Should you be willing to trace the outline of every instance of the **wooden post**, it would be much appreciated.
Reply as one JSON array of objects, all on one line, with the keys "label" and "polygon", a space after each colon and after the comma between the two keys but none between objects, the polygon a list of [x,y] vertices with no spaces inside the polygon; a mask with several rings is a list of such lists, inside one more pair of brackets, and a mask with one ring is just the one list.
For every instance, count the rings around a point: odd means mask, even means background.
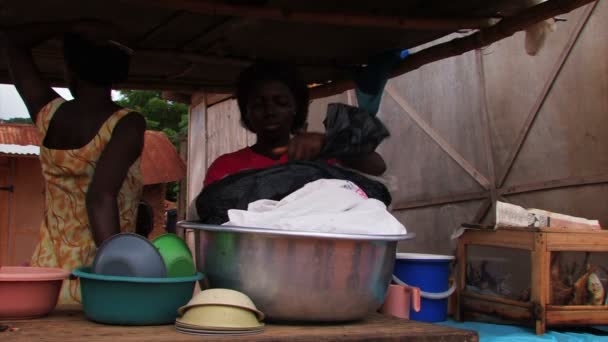
[{"label": "wooden post", "polygon": [[531,261],[531,301],[533,305],[533,315],[535,322],[535,328],[537,336],[545,333],[546,325],[546,308],[550,284],[549,285],[550,254],[547,250],[547,233],[536,233],[534,241],[534,250],[530,253]]},{"label": "wooden post", "polygon": [[465,236],[461,236],[458,242],[456,261],[457,261],[457,273],[455,281],[457,281],[456,299],[456,303],[455,320],[462,322],[464,318],[463,315],[462,299],[462,295],[466,288],[466,276],[467,254],[467,240]]},{"label": "wooden post", "polygon": [[[186,212],[188,205],[188,190],[187,186],[188,182],[186,177],[186,179],[182,179],[179,183],[178,211],[178,221],[186,219]],[[188,163],[188,138],[183,136],[180,142],[180,147],[179,152],[182,159]],[[181,236],[183,237],[183,233]]]}]

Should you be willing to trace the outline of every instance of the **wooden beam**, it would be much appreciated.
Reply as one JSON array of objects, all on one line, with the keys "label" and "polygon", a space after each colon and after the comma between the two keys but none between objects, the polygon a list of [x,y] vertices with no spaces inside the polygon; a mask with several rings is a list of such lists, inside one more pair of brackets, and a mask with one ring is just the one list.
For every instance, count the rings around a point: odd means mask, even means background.
[{"label": "wooden beam", "polygon": [[172,9],[178,9],[201,14],[216,16],[242,17],[265,20],[343,26],[388,28],[410,30],[448,30],[453,31],[463,29],[476,29],[490,26],[496,22],[497,18],[431,18],[361,14],[355,13],[331,13],[307,11],[292,11],[287,9],[256,6],[241,4],[230,4],[222,2],[199,0],[149,0],[144,3]]},{"label": "wooden beam", "polygon": [[161,94],[161,98],[165,100],[182,103],[185,104],[190,105],[191,103],[191,99],[192,95],[188,93],[184,93],[171,91],[162,91]]},{"label": "wooden beam", "polygon": [[166,18],[159,23],[151,29],[146,32],[135,41],[133,45],[137,47],[142,45],[148,42],[165,29],[168,24],[177,19],[181,17],[185,12],[181,10],[179,10],[172,13]]},{"label": "wooden beam", "polygon": [[568,41],[552,70],[549,77],[544,86],[539,96],[528,114],[525,122],[519,133],[514,147],[511,151],[504,165],[503,170],[498,179],[497,188],[503,186],[520,152],[533,124],[539,113],[565,63],[573,49],[574,45],[578,40],[591,15],[598,2],[586,8],[585,12]]},{"label": "wooden beam", "polygon": [[182,70],[174,74],[167,76],[166,79],[170,81],[173,80],[184,77],[196,69],[196,64],[191,62],[185,67]]},{"label": "wooden beam", "polygon": [[248,20],[240,18],[227,18],[210,28],[207,28],[191,39],[185,42],[178,47],[178,49],[187,49],[188,46],[193,44],[202,45],[206,45],[197,50],[204,51],[209,51],[214,44],[224,36],[249,23]]},{"label": "wooden beam", "polygon": [[500,195],[510,195],[549,190],[569,187],[573,187],[608,183],[608,173],[591,176],[572,177],[552,180],[512,186],[501,189],[498,190]]},{"label": "wooden beam", "polygon": [[480,105],[481,109],[480,114],[480,118],[483,134],[484,146],[489,178],[491,183],[490,188],[490,199],[481,206],[474,218],[474,222],[481,223],[486,217],[497,200],[498,197],[496,185],[495,162],[493,147],[492,133],[490,125],[490,117],[487,98],[485,72],[484,68],[482,51],[479,49],[475,50],[478,76],[480,84]]},{"label": "wooden beam", "polygon": [[210,93],[206,94],[206,102],[208,107],[210,107],[214,105],[230,99],[233,98],[233,94],[229,93]]},{"label": "wooden beam", "polygon": [[478,210],[475,216],[474,217],[472,222],[477,223],[481,223],[487,215],[494,202],[494,201],[491,197],[486,200]]},{"label": "wooden beam", "polygon": [[477,71],[480,84],[480,98],[481,102],[480,105],[481,109],[480,114],[480,123],[482,128],[485,153],[485,157],[487,161],[488,173],[492,185],[491,190],[492,201],[496,202],[496,186],[495,161],[493,149],[493,143],[492,136],[493,136],[490,125],[490,118],[487,98],[485,72],[483,62],[482,50],[476,50],[476,57]]},{"label": "wooden beam", "polygon": [[427,207],[460,202],[470,201],[488,198],[488,191],[482,191],[480,192],[474,192],[454,194],[450,194],[439,196],[421,199],[410,200],[399,202],[395,205],[392,210],[396,211]]},{"label": "wooden beam", "polygon": [[[417,69],[427,64],[447,58],[453,57],[486,46],[510,36],[536,23],[571,11],[595,0],[549,0],[538,5],[533,6],[517,15],[506,18],[494,25],[470,35],[424,49],[405,58],[392,73],[392,78]],[[355,83],[351,80],[336,80],[325,85],[313,88],[311,92],[312,98],[319,98],[334,95],[355,87]]]},{"label": "wooden beam", "polygon": [[393,98],[406,113],[432,140],[438,144],[441,149],[445,152],[461,167],[485,189],[490,189],[490,181],[471,164],[461,155],[438,133],[422,118],[421,114],[416,111],[404,98],[400,96],[394,87],[390,84],[388,84],[385,89],[386,93]]},{"label": "wooden beam", "polygon": [[547,311],[547,325],[552,326],[563,326],[582,325],[586,326],[595,325],[603,325],[608,324],[608,312],[604,306],[585,306],[586,310],[555,310]]},{"label": "wooden beam", "polygon": [[155,59],[160,59],[164,58],[169,59],[181,59],[190,62],[201,64],[224,65],[243,68],[251,64],[251,60],[236,58],[212,56],[203,55],[199,53],[162,49],[140,49],[135,52],[135,55]]}]

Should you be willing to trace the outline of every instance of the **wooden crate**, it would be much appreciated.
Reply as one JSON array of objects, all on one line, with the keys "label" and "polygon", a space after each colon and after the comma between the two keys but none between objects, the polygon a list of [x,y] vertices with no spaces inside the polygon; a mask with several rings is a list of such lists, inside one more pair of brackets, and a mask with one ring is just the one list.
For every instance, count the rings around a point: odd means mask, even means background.
[{"label": "wooden crate", "polygon": [[[587,305],[577,306],[551,305],[552,301],[550,287],[550,264],[552,252],[608,252],[608,230],[576,230],[561,228],[502,228],[494,231],[468,230],[459,239],[457,257],[458,261],[456,319],[462,321],[465,316],[474,316],[482,314],[511,322],[516,322],[534,326],[537,334],[543,334],[547,326],[580,325],[593,325],[608,324],[608,305],[591,306]],[[479,294],[466,290],[467,248],[472,245],[515,249],[529,251],[531,268],[530,301],[525,302],[497,296]]]}]

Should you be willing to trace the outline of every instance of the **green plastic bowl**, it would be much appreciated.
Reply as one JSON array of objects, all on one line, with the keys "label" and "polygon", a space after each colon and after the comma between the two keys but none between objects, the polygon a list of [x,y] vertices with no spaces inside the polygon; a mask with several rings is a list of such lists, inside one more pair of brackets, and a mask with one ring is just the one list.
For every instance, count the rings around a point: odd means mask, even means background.
[{"label": "green plastic bowl", "polygon": [[195,283],[204,277],[200,272],[192,276],[186,277],[162,278],[153,278],[114,276],[95,274],[91,272],[91,266],[77,268],[71,273],[80,279],[80,285],[83,309],[86,317],[93,321],[106,324],[119,325],[152,325],[173,324],[178,314],[178,308],[188,303],[193,294]]},{"label": "green plastic bowl", "polygon": [[167,271],[167,277],[185,277],[194,275],[196,271],[193,259],[189,248],[185,241],[175,234],[168,233],[159,236],[151,242],[158,250],[164,261]]}]

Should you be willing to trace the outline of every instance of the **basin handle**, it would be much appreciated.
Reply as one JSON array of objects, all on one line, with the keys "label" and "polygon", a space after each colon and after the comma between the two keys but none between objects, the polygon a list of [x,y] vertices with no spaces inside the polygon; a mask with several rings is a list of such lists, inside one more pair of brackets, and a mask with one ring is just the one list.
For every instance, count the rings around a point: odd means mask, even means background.
[{"label": "basin handle", "polygon": [[[446,291],[438,293],[436,293],[428,292],[420,290],[420,295],[422,298],[429,299],[443,299],[447,298],[451,295],[453,294],[456,289],[456,283],[454,282],[450,288]],[[396,275],[392,275],[392,279],[396,284],[412,287],[399,279]]]}]

